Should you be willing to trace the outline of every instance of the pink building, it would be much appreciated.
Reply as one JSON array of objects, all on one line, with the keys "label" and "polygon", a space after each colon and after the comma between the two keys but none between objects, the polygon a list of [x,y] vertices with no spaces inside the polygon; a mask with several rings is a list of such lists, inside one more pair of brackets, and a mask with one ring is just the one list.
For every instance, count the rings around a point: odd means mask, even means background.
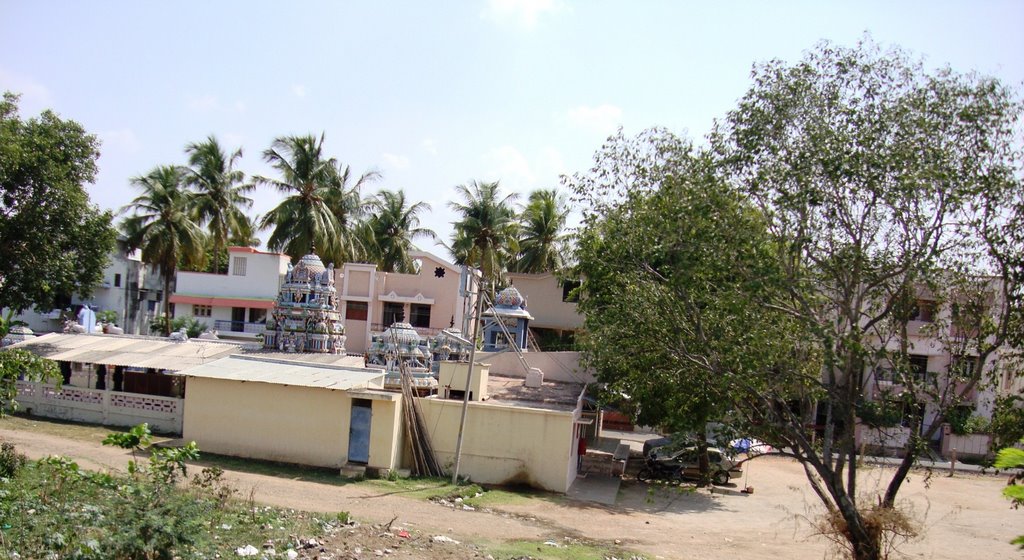
[{"label": "pink building", "polygon": [[352,353],[363,353],[371,344],[371,333],[382,332],[395,321],[409,322],[421,335],[431,336],[452,325],[465,331],[467,327],[463,323],[472,311],[473,297],[467,293],[468,278],[460,266],[454,265],[432,254],[421,251],[413,251],[412,256],[419,266],[419,273],[413,274],[379,272],[375,264],[347,263],[337,271],[336,285],[347,336],[346,349]]}]

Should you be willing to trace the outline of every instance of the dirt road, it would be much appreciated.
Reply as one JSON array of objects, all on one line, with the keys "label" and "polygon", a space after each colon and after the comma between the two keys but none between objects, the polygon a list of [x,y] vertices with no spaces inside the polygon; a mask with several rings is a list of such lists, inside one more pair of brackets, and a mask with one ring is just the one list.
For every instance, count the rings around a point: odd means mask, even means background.
[{"label": "dirt road", "polygon": [[[401,522],[422,530],[444,533],[464,541],[477,542],[516,539],[560,539],[563,535],[616,542],[655,558],[759,558],[818,559],[826,555],[828,545],[820,538],[812,536],[809,520],[815,519],[820,509],[806,483],[802,469],[792,460],[768,457],[747,463],[746,477],[733,487],[687,492],[672,488],[653,488],[626,479],[614,508],[585,502],[537,499],[499,507],[500,512],[461,511],[396,495],[383,495],[376,489],[361,485],[338,486],[235,471],[225,473],[242,495],[267,504],[317,512],[347,511],[363,521],[386,522],[396,516]],[[911,558],[1012,558],[1022,556],[1008,541],[1024,531],[1024,511],[1013,511],[1001,496],[1003,477],[934,474],[927,481],[924,473],[913,473],[901,496],[925,526],[924,538],[900,548]],[[122,470],[130,456],[119,449],[54,435],[7,429],[0,420],[0,439],[9,440],[31,458],[60,454],[74,458],[85,468]],[[868,491],[885,478],[883,469],[866,469],[862,489]],[[739,493],[739,487],[754,486],[754,494]]]}]

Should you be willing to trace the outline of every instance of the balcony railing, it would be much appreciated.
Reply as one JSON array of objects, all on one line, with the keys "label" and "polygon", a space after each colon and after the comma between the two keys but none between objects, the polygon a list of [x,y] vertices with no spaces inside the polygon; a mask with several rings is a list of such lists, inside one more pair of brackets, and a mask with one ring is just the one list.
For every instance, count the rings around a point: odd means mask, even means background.
[{"label": "balcony railing", "polygon": [[261,322],[229,321],[231,320],[214,320],[214,328],[219,331],[241,333],[260,334],[265,332],[265,323]]}]

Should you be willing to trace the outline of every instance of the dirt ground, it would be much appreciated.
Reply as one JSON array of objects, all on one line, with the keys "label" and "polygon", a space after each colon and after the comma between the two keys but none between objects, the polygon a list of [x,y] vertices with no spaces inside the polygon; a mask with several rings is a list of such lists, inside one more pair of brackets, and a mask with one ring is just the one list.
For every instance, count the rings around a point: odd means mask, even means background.
[{"label": "dirt ground", "polygon": [[[714,558],[817,559],[831,556],[826,541],[812,534],[811,523],[821,511],[800,466],[790,459],[766,457],[747,463],[744,478],[713,490],[680,491],[677,487],[650,487],[628,478],[623,481],[615,507],[560,499],[533,499],[497,507],[492,511],[464,511],[359,485],[335,486],[236,471],[225,473],[241,494],[269,505],[319,512],[347,511],[366,524],[382,524],[391,521],[427,541],[438,534],[466,543],[489,543],[520,539],[561,541],[567,537],[612,542],[652,558],[710,559]],[[946,473],[914,471],[901,492],[901,499],[924,526],[923,538],[899,548],[908,558],[1021,558],[1021,553],[1008,543],[1014,536],[1024,533],[1024,511],[1013,511],[1001,495],[1005,477],[958,474],[950,478]],[[0,419],[0,438],[14,443],[20,451],[33,459],[58,454],[75,458],[85,468],[122,470],[129,457],[123,450],[54,435],[12,429]],[[865,467],[861,488],[865,493],[880,487],[888,469]],[[420,557],[471,558],[478,554],[467,548],[425,554],[420,550]],[[754,487],[752,495],[738,491],[745,486]],[[427,542],[440,550],[446,545]]]}]

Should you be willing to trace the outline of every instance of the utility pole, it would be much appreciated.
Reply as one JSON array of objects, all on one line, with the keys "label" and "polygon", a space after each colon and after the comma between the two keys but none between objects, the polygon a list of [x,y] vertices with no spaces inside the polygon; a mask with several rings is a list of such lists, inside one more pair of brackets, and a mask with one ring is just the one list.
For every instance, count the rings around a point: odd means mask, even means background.
[{"label": "utility pole", "polygon": [[476,311],[474,316],[473,333],[470,339],[472,343],[469,360],[466,384],[463,397],[463,403],[455,453],[455,459],[452,480],[453,485],[457,484],[461,457],[461,452],[467,415],[470,390],[476,350],[482,313],[484,279],[482,269],[477,286],[477,292]]}]

